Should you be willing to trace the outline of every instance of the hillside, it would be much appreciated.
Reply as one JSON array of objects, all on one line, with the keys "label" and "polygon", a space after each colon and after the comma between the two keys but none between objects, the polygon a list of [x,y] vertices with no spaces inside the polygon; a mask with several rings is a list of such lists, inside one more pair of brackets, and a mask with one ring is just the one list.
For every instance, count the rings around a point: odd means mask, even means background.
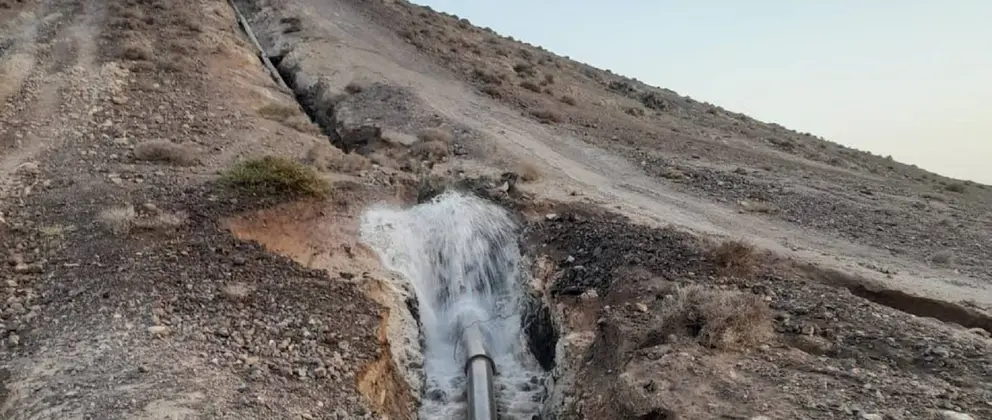
[{"label": "hillside", "polygon": [[[992,291],[992,188],[944,177],[739,114],[562,57],[451,16],[399,0],[51,0],[0,2],[0,323],[0,419],[92,418],[121,419],[432,419],[421,408],[440,405],[462,413],[465,396],[444,391],[429,374],[418,292],[368,245],[366,211],[376,206],[413,208],[449,189],[474,194],[510,213],[518,226],[519,284],[523,291],[521,338],[542,372],[522,381],[496,375],[503,418],[584,419],[978,419],[992,416]],[[435,225],[467,229],[456,210]],[[534,397],[525,404],[507,399],[516,389]]]}]

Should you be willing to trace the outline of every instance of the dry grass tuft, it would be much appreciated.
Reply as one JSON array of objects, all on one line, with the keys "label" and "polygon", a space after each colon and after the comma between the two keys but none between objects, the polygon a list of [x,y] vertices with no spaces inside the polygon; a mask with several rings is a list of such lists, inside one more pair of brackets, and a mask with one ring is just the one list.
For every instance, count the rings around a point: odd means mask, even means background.
[{"label": "dry grass tuft", "polygon": [[539,109],[531,111],[531,115],[540,121],[540,122],[545,124],[558,123],[562,122],[563,118],[562,115],[554,111],[546,109]]},{"label": "dry grass tuft", "polygon": [[951,183],[945,186],[944,189],[951,192],[958,193],[963,193],[967,191],[967,184],[959,182],[954,182],[956,183]]},{"label": "dry grass tuft", "polygon": [[746,277],[753,274],[758,264],[758,253],[752,245],[742,240],[735,240],[724,242],[712,249],[711,256],[715,262],[719,265],[719,269],[722,274],[741,277]]},{"label": "dry grass tuft", "polygon": [[434,128],[429,128],[422,131],[417,136],[420,141],[424,143],[435,142],[439,142],[445,145],[452,144],[454,137],[450,129],[448,129],[441,127],[432,127]]},{"label": "dry grass tuft", "polygon": [[955,259],[952,251],[948,250],[944,250],[936,253],[932,255],[929,259],[931,264],[944,266],[948,266],[953,264]]},{"label": "dry grass tuft", "polygon": [[514,64],[513,69],[519,76],[524,77],[532,77],[537,74],[536,70],[533,64],[529,63],[519,63],[515,65]]},{"label": "dry grass tuft", "polygon": [[305,134],[320,135],[321,133],[320,128],[310,120],[311,119],[297,107],[278,103],[271,103],[260,108],[256,111],[259,115],[266,119],[277,122],[285,126]]},{"label": "dry grass tuft", "polygon": [[351,82],[345,86],[345,91],[349,94],[356,94],[360,93],[364,90],[364,86],[356,82]]},{"label": "dry grass tuft", "polygon": [[542,92],[542,88],[537,84],[531,81],[524,81],[519,84],[520,87],[536,93],[540,93]]},{"label": "dry grass tuft", "polygon": [[155,58],[155,52],[151,42],[149,40],[142,38],[131,38],[123,42],[121,53],[125,59],[137,61],[150,61]]},{"label": "dry grass tuft", "polygon": [[927,200],[934,201],[942,203],[946,203],[949,201],[947,197],[936,193],[924,192],[919,196]]},{"label": "dry grass tuft", "polygon": [[310,164],[320,170],[329,171],[327,170],[345,173],[357,173],[367,168],[370,163],[369,159],[361,155],[353,153],[345,153],[341,150],[329,144],[322,143],[314,146],[307,153],[305,160]]},{"label": "dry grass tuft", "polygon": [[561,102],[566,104],[569,105],[573,106],[577,105],[577,102],[575,98],[569,95],[565,95],[560,98]]},{"label": "dry grass tuft", "polygon": [[231,188],[257,195],[296,196],[302,196],[325,197],[330,191],[330,185],[311,168],[304,165],[281,157],[266,156],[261,158],[250,159],[237,163],[222,173],[221,183]]},{"label": "dry grass tuft", "polygon": [[443,160],[445,158],[450,154],[450,151],[447,143],[437,140],[432,141],[421,141],[415,144],[411,148],[411,154],[422,160],[433,161]]},{"label": "dry grass tuft", "polygon": [[192,166],[198,164],[199,160],[195,150],[189,147],[173,143],[167,140],[153,140],[136,145],[133,151],[135,159],[142,161],[158,162],[181,166]]},{"label": "dry grass tuft", "polygon": [[98,221],[105,227],[114,233],[119,235],[129,233],[134,225],[134,221],[137,219],[137,214],[133,205],[122,205],[106,209],[99,214]]},{"label": "dry grass tuft", "polygon": [[281,122],[299,114],[300,114],[300,110],[296,107],[277,103],[270,103],[258,109],[257,113],[264,118],[275,121]]},{"label": "dry grass tuft", "polygon": [[542,174],[538,167],[534,164],[529,162],[524,162],[519,164],[516,171],[519,176],[519,179],[524,182],[535,182],[542,178]]},{"label": "dry grass tuft", "polygon": [[772,319],[772,312],[767,305],[759,296],[732,291],[713,290],[693,285],[678,290],[670,299],[666,297],[664,307],[661,313],[662,318],[661,323],[669,333],[693,337],[702,345],[725,350],[746,349],[766,342],[773,336]]},{"label": "dry grass tuft", "polygon": [[741,201],[740,204],[743,210],[747,212],[756,213],[763,213],[768,214],[775,213],[778,211],[777,207],[770,203],[762,201]]}]

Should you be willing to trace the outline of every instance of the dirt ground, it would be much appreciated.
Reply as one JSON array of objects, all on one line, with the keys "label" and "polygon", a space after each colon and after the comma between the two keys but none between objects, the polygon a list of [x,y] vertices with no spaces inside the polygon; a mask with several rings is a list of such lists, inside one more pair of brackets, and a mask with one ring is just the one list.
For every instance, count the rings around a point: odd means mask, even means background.
[{"label": "dirt ground", "polygon": [[[238,1],[266,52],[295,92],[284,91],[267,75],[227,1],[44,0],[0,2],[0,275],[0,418],[289,419],[414,418],[419,393],[416,324],[408,297],[357,239],[357,216],[372,203],[410,204],[455,181],[521,212],[528,223],[523,243],[534,263],[535,289],[549,309],[556,346],[555,389],[549,402],[558,419],[623,419],[972,419],[992,418],[991,293],[992,191],[986,186],[946,178],[767,123],[585,65],[404,1],[300,0]],[[332,186],[329,195],[303,199],[230,187],[221,175],[239,161],[265,154],[305,163]]]}]

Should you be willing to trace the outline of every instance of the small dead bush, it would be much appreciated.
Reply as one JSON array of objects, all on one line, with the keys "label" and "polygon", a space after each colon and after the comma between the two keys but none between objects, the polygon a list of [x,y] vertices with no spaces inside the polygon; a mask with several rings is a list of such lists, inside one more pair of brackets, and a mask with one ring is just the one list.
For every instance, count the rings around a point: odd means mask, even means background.
[{"label": "small dead bush", "polygon": [[540,170],[535,164],[528,162],[524,162],[519,164],[516,171],[519,176],[519,179],[524,182],[534,182],[540,179],[542,175]]},{"label": "small dead bush", "polygon": [[115,234],[125,234],[129,233],[134,225],[137,214],[133,205],[122,205],[106,209],[99,214],[98,221],[105,227]]},{"label": "small dead bush", "polygon": [[423,140],[411,146],[411,154],[422,160],[433,161],[441,160],[448,156],[450,152],[449,151],[448,143],[436,140],[432,141],[423,141]]},{"label": "small dead bush", "polygon": [[756,213],[760,213],[769,214],[776,213],[778,210],[776,206],[770,203],[762,201],[741,201],[740,204],[743,210],[747,212]]},{"label": "small dead bush", "polygon": [[540,121],[540,122],[545,124],[558,123],[562,122],[563,118],[560,114],[554,111],[546,109],[539,109],[531,111],[531,115]]},{"label": "small dead bush", "polygon": [[747,277],[753,274],[758,264],[758,253],[752,245],[742,240],[732,240],[723,242],[714,248],[711,253],[712,258],[718,266],[721,273],[725,275],[729,275],[741,277]]},{"label": "small dead bush", "polygon": [[642,117],[646,114],[644,109],[643,108],[635,107],[627,107],[624,111],[626,114],[637,117]]},{"label": "small dead bush", "polygon": [[345,91],[349,94],[354,94],[361,93],[364,89],[364,87],[360,84],[356,82],[351,82],[345,86]]},{"label": "small dead bush", "polygon": [[940,194],[925,192],[921,194],[921,198],[928,200],[937,202],[944,203],[948,202],[948,198]]},{"label": "small dead bush", "polygon": [[664,178],[674,181],[678,181],[682,180],[686,177],[685,173],[676,168],[672,167],[667,167],[662,170],[661,175]]},{"label": "small dead bush", "polygon": [[545,74],[543,83],[547,85],[554,84],[555,82],[555,76],[552,74]]},{"label": "small dead bush", "polygon": [[773,337],[772,321],[772,312],[764,301],[757,295],[731,291],[714,290],[694,285],[678,289],[675,294],[665,298],[661,322],[667,333],[695,338],[701,345],[725,350],[746,349],[766,342]]},{"label": "small dead bush", "polygon": [[530,81],[524,81],[519,84],[520,87],[536,93],[540,93],[542,92],[542,88],[538,85],[537,84]]},{"label": "small dead bush", "polygon": [[311,165],[320,170],[329,171],[335,171],[345,173],[357,173],[367,168],[370,163],[369,159],[361,155],[354,153],[345,153],[341,150],[329,144],[323,143],[313,146],[307,153],[305,160]]},{"label": "small dead bush", "polygon": [[491,85],[481,87],[480,91],[485,94],[493,98],[498,99],[502,97],[502,93],[499,88]]},{"label": "small dead bush", "polygon": [[947,184],[944,188],[945,190],[956,193],[963,193],[967,191],[967,185],[963,183],[958,182]]},{"label": "small dead bush", "polygon": [[179,166],[192,166],[198,164],[198,158],[195,150],[187,146],[173,143],[167,140],[153,140],[136,145],[133,151],[135,159],[143,161],[166,163]]},{"label": "small dead bush", "polygon": [[514,64],[513,69],[519,76],[524,77],[532,77],[536,75],[536,71],[533,64],[527,63],[519,63],[515,65]]},{"label": "small dead bush", "polygon": [[258,109],[257,113],[264,118],[279,123],[302,133],[316,135],[320,135],[321,131],[319,127],[311,121],[309,117],[302,112],[298,107],[276,103],[271,103]]},{"label": "small dead bush", "polygon": [[560,99],[560,101],[568,105],[574,106],[578,104],[575,98],[569,95],[563,95]]},{"label": "small dead bush", "polygon": [[433,127],[421,131],[417,136],[420,142],[438,142],[447,145],[453,142],[453,134],[451,130],[443,127]]},{"label": "small dead bush", "polygon": [[477,68],[472,71],[472,77],[486,84],[499,85],[503,82],[502,78],[498,75],[487,71],[482,69]]},{"label": "small dead bush", "polygon": [[239,162],[222,173],[221,183],[231,188],[257,195],[307,196],[322,197],[328,195],[331,186],[311,168],[299,163],[280,157],[266,156],[259,158],[251,159]]},{"label": "small dead bush", "polygon": [[262,107],[257,110],[258,114],[264,118],[278,122],[282,122],[300,114],[298,107],[275,103],[271,103]]},{"label": "small dead bush", "polygon": [[940,251],[934,254],[930,257],[930,262],[935,265],[947,266],[954,264],[954,255],[952,251],[948,250],[943,250],[945,251]]},{"label": "small dead bush", "polygon": [[124,42],[121,51],[122,56],[126,59],[136,61],[149,61],[153,59],[155,55],[155,52],[151,42],[145,39],[137,38],[133,38]]}]

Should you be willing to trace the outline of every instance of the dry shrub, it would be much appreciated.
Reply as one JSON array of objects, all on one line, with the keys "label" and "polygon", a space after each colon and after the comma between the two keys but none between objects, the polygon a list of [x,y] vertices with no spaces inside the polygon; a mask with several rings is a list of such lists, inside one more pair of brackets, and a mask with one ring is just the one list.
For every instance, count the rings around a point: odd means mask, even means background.
[{"label": "dry shrub", "polygon": [[502,93],[497,87],[490,85],[480,88],[481,92],[493,98],[497,99],[502,97]]},{"label": "dry shrub", "polygon": [[312,168],[284,158],[272,156],[266,156],[261,158],[250,159],[237,163],[222,173],[221,183],[231,188],[256,195],[293,196],[304,196],[325,197],[330,191],[330,186],[328,182],[320,177]]},{"label": "dry shrub", "polygon": [[133,205],[122,205],[106,209],[99,214],[98,221],[104,226],[116,234],[126,234],[130,232],[136,218],[137,214]]},{"label": "dry shrub", "polygon": [[423,141],[423,140],[411,146],[411,151],[412,155],[417,157],[422,160],[434,161],[443,159],[449,155],[449,149],[447,143],[440,141]]},{"label": "dry shrub", "polygon": [[740,204],[743,210],[747,212],[758,213],[763,213],[768,214],[775,213],[778,211],[777,207],[770,203],[762,201],[741,201]]},{"label": "dry shrub", "polygon": [[661,323],[667,332],[695,338],[701,345],[726,350],[743,349],[755,346],[767,341],[773,336],[772,321],[772,312],[764,301],[757,295],[731,291],[714,290],[695,285],[678,289],[671,299],[666,297],[664,306],[661,312]]},{"label": "dry shrub", "polygon": [[521,87],[536,93],[541,93],[542,91],[541,87],[535,83],[534,83],[530,81],[524,81],[519,84],[520,88]]},{"label": "dry shrub", "polygon": [[641,117],[645,115],[645,112],[643,108],[635,107],[627,107],[624,111],[626,114],[637,117]]},{"label": "dry shrub", "polygon": [[155,56],[155,52],[151,42],[149,40],[142,38],[132,38],[125,41],[122,46],[122,55],[125,59],[137,61],[151,61]]},{"label": "dry shrub", "polygon": [[313,146],[308,152],[305,159],[308,163],[321,170],[328,171],[326,170],[348,173],[355,173],[364,170],[369,166],[370,162],[367,158],[361,155],[353,153],[345,153],[341,150],[329,144],[321,144]]},{"label": "dry shrub", "polygon": [[676,168],[672,167],[665,167],[662,171],[660,175],[664,178],[675,181],[681,180],[686,177],[685,173]]},{"label": "dry shrub", "polygon": [[746,277],[753,274],[757,265],[758,254],[752,245],[742,240],[735,240],[724,242],[712,249],[711,256],[715,263],[719,265],[719,270],[722,274],[742,277]]},{"label": "dry shrub", "polygon": [[536,75],[536,71],[533,65],[529,63],[519,63],[515,65],[514,64],[513,69],[516,73],[522,77],[531,77]]},{"label": "dry shrub", "polygon": [[555,76],[552,74],[545,74],[544,80],[543,83],[547,85],[548,84],[554,84],[555,82]]},{"label": "dry shrub", "polygon": [[944,189],[951,192],[958,193],[963,193],[967,191],[967,185],[963,183],[959,182],[954,182],[956,183],[951,183],[945,186]]},{"label": "dry shrub", "polygon": [[445,145],[452,143],[454,136],[450,129],[448,129],[441,127],[433,127],[421,131],[417,136],[420,141],[425,143],[432,142],[439,142]]},{"label": "dry shrub", "polygon": [[271,103],[260,108],[256,111],[259,115],[266,119],[277,122],[285,126],[305,134],[320,135],[321,131],[319,127],[310,120],[297,106],[293,106],[276,103]]},{"label": "dry shrub", "polygon": [[954,264],[954,255],[952,251],[948,250],[943,250],[945,251],[940,251],[934,254],[930,257],[930,261],[932,264],[945,266]]},{"label": "dry shrub", "polygon": [[578,103],[577,102],[575,98],[569,95],[563,95],[560,99],[560,101],[568,105],[574,106]]},{"label": "dry shrub", "polygon": [[275,121],[280,122],[284,121],[292,117],[297,116],[300,112],[298,108],[294,106],[290,106],[278,103],[270,103],[258,109],[257,113],[264,118]]},{"label": "dry shrub", "polygon": [[309,117],[298,115],[282,121],[283,125],[302,133],[318,136],[323,134],[319,126],[309,119]]},{"label": "dry shrub", "polygon": [[142,161],[158,162],[181,166],[191,166],[198,164],[198,158],[195,150],[189,147],[182,145],[173,143],[167,140],[153,140],[136,145],[133,151],[135,159]]},{"label": "dry shrub", "polygon": [[501,85],[503,80],[501,76],[482,69],[477,68],[472,71],[472,77],[486,84]]},{"label": "dry shrub", "polygon": [[940,194],[925,192],[921,194],[921,198],[929,200],[938,202],[945,203],[949,201],[947,197]]},{"label": "dry shrub", "polygon": [[534,182],[540,179],[542,175],[540,170],[535,164],[528,162],[524,162],[519,164],[516,172],[519,176],[519,179],[524,182]]},{"label": "dry shrub", "polygon": [[349,94],[354,94],[361,93],[364,89],[364,87],[360,84],[356,82],[351,82],[345,86],[345,91]]},{"label": "dry shrub", "polygon": [[537,119],[542,123],[546,124],[555,123],[560,123],[564,118],[558,113],[554,111],[546,109],[538,109],[531,111],[531,115]]}]

